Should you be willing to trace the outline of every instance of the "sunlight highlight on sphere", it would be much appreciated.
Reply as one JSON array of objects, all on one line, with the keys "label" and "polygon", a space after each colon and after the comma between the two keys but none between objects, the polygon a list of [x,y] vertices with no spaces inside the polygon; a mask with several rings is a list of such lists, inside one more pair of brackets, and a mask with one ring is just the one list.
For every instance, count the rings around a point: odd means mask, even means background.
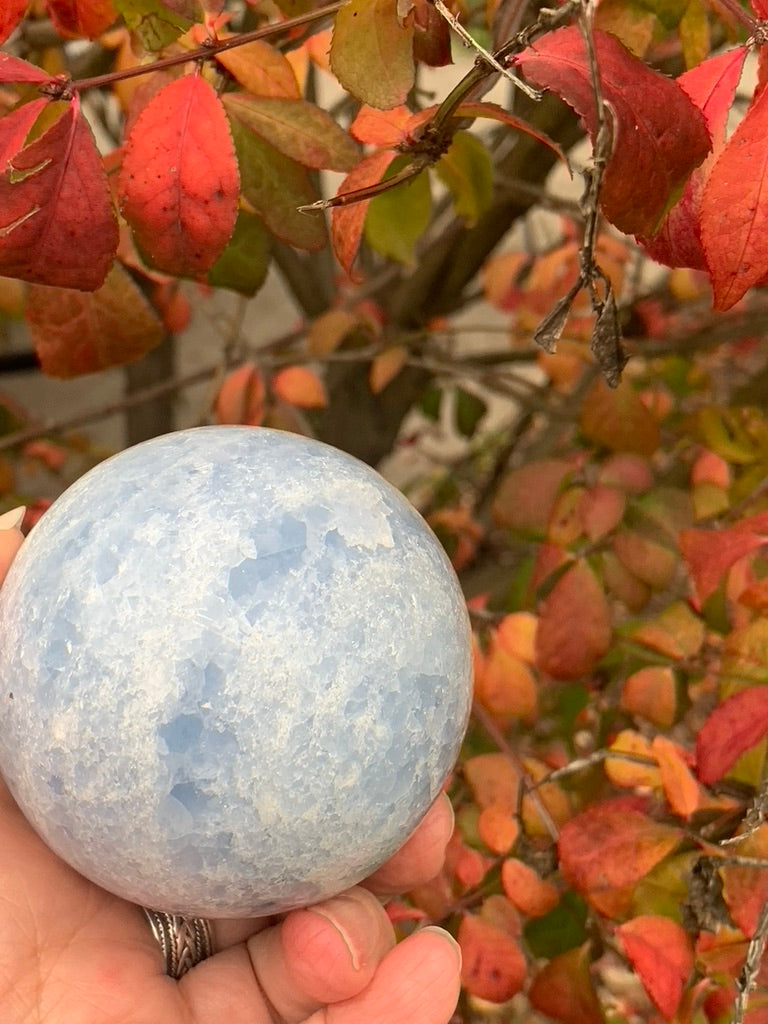
[{"label": "sunlight highlight on sphere", "polygon": [[268,914],[319,901],[363,879],[401,845],[433,802],[457,758],[471,703],[470,644],[466,608],[455,575],[433,533],[399,493],[363,463],[316,441],[263,428],[205,427],[156,438],[108,459],[74,484],[33,528],[0,594],[0,769],[26,816],[52,849],[89,879],[127,899],[167,911],[218,917]]}]

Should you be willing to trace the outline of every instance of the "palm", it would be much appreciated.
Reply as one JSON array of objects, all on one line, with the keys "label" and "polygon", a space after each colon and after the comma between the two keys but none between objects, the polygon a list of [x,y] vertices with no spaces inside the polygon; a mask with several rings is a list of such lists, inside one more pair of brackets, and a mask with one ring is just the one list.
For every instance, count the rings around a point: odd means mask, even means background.
[{"label": "palm", "polygon": [[[394,947],[393,933],[383,909],[372,892],[404,891],[438,873],[453,825],[449,801],[439,799],[406,845],[366,883],[370,890],[357,887],[312,909],[292,912],[281,921],[216,921],[213,926],[214,954],[177,982],[164,975],[160,950],[140,909],[94,886],[57,858],[31,830],[0,778],[0,1020],[5,1024],[312,1024],[445,1024],[453,1013],[459,985],[457,952],[444,935],[424,930]],[[0,583],[23,540],[15,512],[0,521]]]},{"label": "palm", "polygon": [[[359,888],[312,911],[297,911],[278,926],[240,921],[214,923],[217,953],[176,983],[163,974],[159,949],[140,910],[86,881],[51,853],[27,825],[4,786],[0,783],[0,1002],[0,1019],[9,1024],[202,1024],[270,1024],[274,1021],[344,1024],[409,1020],[423,1024],[443,1024],[450,1016],[457,993],[457,961],[447,941],[427,931],[392,949],[392,932],[376,898]],[[426,824],[378,880],[393,884],[409,875],[414,882],[431,871],[447,836],[448,810],[437,804]]]}]

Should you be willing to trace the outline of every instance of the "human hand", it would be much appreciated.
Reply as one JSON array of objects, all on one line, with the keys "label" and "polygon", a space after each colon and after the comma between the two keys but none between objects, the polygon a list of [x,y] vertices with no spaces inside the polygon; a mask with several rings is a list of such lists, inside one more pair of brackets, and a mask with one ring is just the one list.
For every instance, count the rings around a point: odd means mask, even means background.
[{"label": "human hand", "polygon": [[[141,909],[91,884],[52,853],[29,826],[0,779],[0,1020],[5,1024],[374,1024],[447,1024],[459,992],[459,954],[453,939],[438,929],[423,929],[395,946],[393,930],[377,895],[407,890],[438,874],[452,828],[452,812],[447,798],[441,796],[406,845],[367,882],[321,904],[271,920],[224,920],[211,922],[214,954],[177,981],[166,976],[160,950]],[[0,580],[22,542],[21,533],[0,518]]]}]

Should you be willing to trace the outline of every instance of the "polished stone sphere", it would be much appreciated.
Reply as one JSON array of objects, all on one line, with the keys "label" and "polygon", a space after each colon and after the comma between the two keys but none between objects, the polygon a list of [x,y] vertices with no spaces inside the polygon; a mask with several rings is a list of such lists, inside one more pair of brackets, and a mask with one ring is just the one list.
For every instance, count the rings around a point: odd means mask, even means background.
[{"label": "polished stone sphere", "polygon": [[438,794],[459,752],[471,701],[469,625],[464,601],[450,564],[429,528],[398,491],[358,460],[313,440],[269,429],[225,426],[186,430],[142,443],[98,465],[61,496],[32,530],[0,594],[0,770],[29,821],[53,850],[89,879],[124,898],[167,911],[218,917],[264,915],[319,901],[365,878],[403,843]]}]

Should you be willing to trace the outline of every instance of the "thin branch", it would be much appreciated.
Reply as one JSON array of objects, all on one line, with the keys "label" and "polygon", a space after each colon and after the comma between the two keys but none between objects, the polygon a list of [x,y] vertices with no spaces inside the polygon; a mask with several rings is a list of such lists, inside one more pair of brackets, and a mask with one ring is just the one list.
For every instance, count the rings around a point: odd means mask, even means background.
[{"label": "thin branch", "polygon": [[98,88],[120,81],[191,62],[208,60],[218,54],[251,42],[283,34],[293,29],[321,21],[335,14],[343,5],[344,0],[336,0],[313,11],[221,41],[211,41],[186,53],[170,56],[139,67],[125,69],[98,76],[72,81],[53,78],[50,84],[61,88],[61,98],[66,98],[77,92],[93,88]]},{"label": "thin branch", "polygon": [[764,903],[762,907],[754,933],[748,944],[745,960],[736,982],[736,996],[733,1012],[731,1019],[731,1024],[743,1024],[748,1004],[750,994],[756,985],[768,937],[768,903]]},{"label": "thin branch", "polygon": [[34,440],[45,435],[64,432],[111,416],[195,384],[204,382],[214,376],[221,369],[221,363],[216,364],[183,376],[170,379],[128,395],[116,402],[102,405],[95,409],[72,416],[40,421],[25,428],[0,437],[0,451],[5,451]]},{"label": "thin branch", "polygon": [[432,4],[467,46],[475,50],[486,63],[495,71],[501,74],[531,99],[539,100],[542,95],[540,91],[530,86],[515,75],[510,70],[497,60],[495,56],[485,49],[467,32],[456,17],[446,6],[442,0],[431,0]]},{"label": "thin branch", "polygon": [[536,791],[537,783],[532,779],[518,756],[508,742],[504,734],[493,719],[491,715],[475,701],[472,710],[473,716],[483,729],[509,761],[518,780],[520,788],[520,800],[526,795],[530,797],[545,827],[554,841],[558,839],[558,828],[540,796]]}]

